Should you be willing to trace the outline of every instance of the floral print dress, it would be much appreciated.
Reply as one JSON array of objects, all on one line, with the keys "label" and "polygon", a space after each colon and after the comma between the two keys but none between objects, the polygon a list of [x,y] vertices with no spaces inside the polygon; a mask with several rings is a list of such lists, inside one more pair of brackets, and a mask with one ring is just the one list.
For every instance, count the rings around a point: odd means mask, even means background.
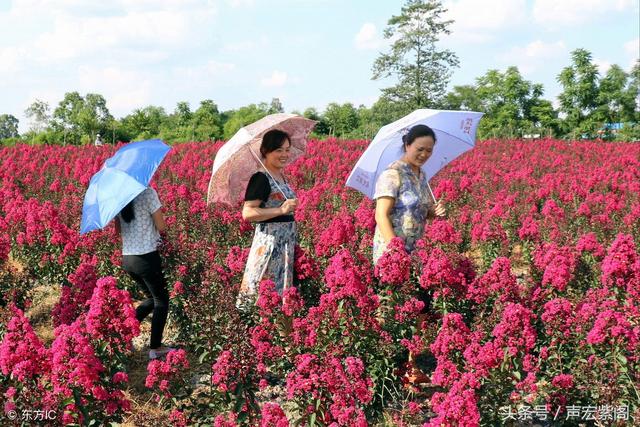
[{"label": "floral print dress", "polygon": [[[374,200],[383,197],[391,197],[396,201],[390,213],[390,219],[395,235],[404,239],[406,251],[410,252],[414,250],[416,241],[421,238],[430,212],[433,208],[433,200],[428,188],[428,181],[422,169],[417,176],[411,168],[409,164],[401,160],[396,160],[377,179]],[[378,226],[376,225],[373,242],[373,260],[375,264],[385,251],[387,245]]]},{"label": "floral print dress", "polygon": [[[260,222],[256,224],[255,233],[249,254],[236,305],[239,309],[248,310],[254,306],[257,299],[258,287],[262,280],[270,279],[275,283],[276,291],[282,295],[283,291],[291,287],[293,282],[295,247],[297,243],[297,233],[295,220],[285,222]],[[296,197],[294,192],[286,182],[276,182],[270,174],[265,174],[268,178],[271,191],[267,199],[261,207],[266,208],[280,207],[285,200],[283,195],[278,188],[282,189],[288,199],[292,199]]]}]

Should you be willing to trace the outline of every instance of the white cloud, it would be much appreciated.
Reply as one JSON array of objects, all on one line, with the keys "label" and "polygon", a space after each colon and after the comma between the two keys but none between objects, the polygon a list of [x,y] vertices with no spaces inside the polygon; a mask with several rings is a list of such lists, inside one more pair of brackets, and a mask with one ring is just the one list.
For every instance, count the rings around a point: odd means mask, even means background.
[{"label": "white cloud", "polygon": [[158,87],[154,77],[135,70],[118,67],[105,67],[83,66],[78,69],[78,89],[81,94],[88,93],[98,93],[104,96],[107,101],[107,105],[111,113],[116,116],[128,114],[134,109],[149,104],[152,96],[152,87]]},{"label": "white cloud", "polygon": [[197,81],[195,82],[207,81],[214,78],[223,76],[236,69],[236,65],[232,63],[213,61],[215,60],[209,60],[205,65],[190,67],[177,67],[173,69],[173,78],[183,81]]},{"label": "white cloud", "polygon": [[636,1],[632,0],[535,0],[533,7],[533,15],[536,22],[545,26],[552,27],[558,25],[563,26],[580,24],[601,19],[604,14],[614,12],[631,11],[637,8]]},{"label": "white cloud", "polygon": [[92,57],[107,49],[114,60],[118,60],[118,54],[139,53],[142,60],[166,59],[167,51],[181,49],[185,43],[200,39],[208,31],[205,24],[215,16],[216,10],[208,0],[158,0],[120,0],[110,3],[74,0],[16,0],[9,11],[0,14],[0,25],[9,29],[9,23],[20,21],[21,25],[32,30],[29,34],[36,34],[30,39],[22,39],[12,44],[14,48],[23,50],[26,54],[19,59],[23,64],[32,63],[42,65],[74,59]]},{"label": "white cloud", "polygon": [[269,44],[269,39],[263,35],[257,39],[240,41],[236,42],[228,43],[223,46],[221,50],[226,53],[233,53],[254,51],[258,49],[266,48]]},{"label": "white cloud", "polygon": [[277,70],[273,71],[272,75],[269,77],[261,79],[261,85],[268,87],[281,87],[285,85],[288,79],[288,76],[286,72],[282,72]]},{"label": "white cloud", "polygon": [[524,46],[517,46],[500,56],[500,59],[510,65],[514,65],[518,66],[519,70],[522,74],[528,74],[534,72],[540,67],[545,67],[546,61],[560,57],[568,50],[563,40],[551,43],[546,43],[540,40],[536,40]]},{"label": "white cloud", "polygon": [[362,50],[377,49],[381,47],[383,43],[383,41],[379,35],[376,26],[372,23],[365,23],[356,35],[354,41],[356,47]]},{"label": "white cloud", "polygon": [[600,76],[604,76],[612,65],[611,62],[597,58],[593,58],[593,62],[597,67]]},{"label": "white cloud", "polygon": [[452,42],[473,43],[483,43],[494,39],[497,33],[521,24],[526,19],[526,0],[488,0],[481,2],[474,0],[447,0],[443,4],[447,11],[442,18],[455,21],[450,28],[452,32],[449,37]]},{"label": "white cloud", "polygon": [[255,4],[255,0],[227,0],[227,2],[230,6],[234,8],[249,7],[253,7]]},{"label": "white cloud", "polygon": [[629,64],[628,68],[631,70],[640,57],[640,38],[636,38],[629,41],[624,44],[624,51],[628,54],[629,58]]}]

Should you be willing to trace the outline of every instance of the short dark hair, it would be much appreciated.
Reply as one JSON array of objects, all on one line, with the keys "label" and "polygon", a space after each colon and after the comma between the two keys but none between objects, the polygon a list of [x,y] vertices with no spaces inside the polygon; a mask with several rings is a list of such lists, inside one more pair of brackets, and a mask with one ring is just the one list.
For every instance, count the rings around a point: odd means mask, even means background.
[{"label": "short dark hair", "polygon": [[263,136],[261,145],[260,150],[262,157],[266,157],[267,154],[276,150],[280,148],[284,145],[285,140],[289,140],[291,142],[288,134],[281,130],[275,129],[267,132]]},{"label": "short dark hair", "polygon": [[422,137],[433,137],[434,143],[437,142],[435,133],[432,128],[426,125],[419,124],[414,126],[402,137],[403,145],[403,150],[406,151],[406,147],[412,144],[417,138]]}]

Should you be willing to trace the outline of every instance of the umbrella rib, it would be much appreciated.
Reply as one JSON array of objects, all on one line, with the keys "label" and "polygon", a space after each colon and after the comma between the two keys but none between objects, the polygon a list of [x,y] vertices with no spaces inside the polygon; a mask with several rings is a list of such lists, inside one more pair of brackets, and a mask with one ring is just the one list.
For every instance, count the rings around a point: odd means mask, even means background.
[{"label": "umbrella rib", "polygon": [[[437,131],[437,132],[445,134],[468,145],[473,148],[475,147],[473,144],[466,141],[448,132],[435,128],[433,129]],[[401,131],[400,131],[395,132],[400,135]]]}]

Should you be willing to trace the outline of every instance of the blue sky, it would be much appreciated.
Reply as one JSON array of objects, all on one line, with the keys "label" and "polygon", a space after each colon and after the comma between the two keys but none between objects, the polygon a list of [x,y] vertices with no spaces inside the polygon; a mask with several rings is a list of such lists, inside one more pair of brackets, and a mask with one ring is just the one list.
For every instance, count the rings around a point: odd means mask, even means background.
[{"label": "blue sky", "polygon": [[[400,12],[402,0],[128,0],[0,0],[0,112],[18,116],[22,132],[30,125],[22,112],[37,98],[49,103],[52,110],[68,91],[101,93],[113,115],[120,118],[133,110],[153,103],[171,112],[178,101],[188,101],[194,110],[202,99],[213,99],[222,111],[279,97],[287,112],[313,106],[321,110],[330,102],[350,102],[369,106],[378,98],[380,89],[393,81],[371,81],[371,66],[378,54],[389,46],[381,35],[389,17]],[[516,64],[527,79],[544,84],[546,98],[553,101],[561,90],[555,80],[560,70],[570,62],[570,51],[581,47],[591,51],[602,73],[612,64],[618,64],[628,71],[640,54],[640,0],[445,0],[449,18],[454,19],[451,35],[443,37],[441,44],[458,54],[461,66],[455,70],[450,85],[472,83],[491,68],[502,70]]]}]

